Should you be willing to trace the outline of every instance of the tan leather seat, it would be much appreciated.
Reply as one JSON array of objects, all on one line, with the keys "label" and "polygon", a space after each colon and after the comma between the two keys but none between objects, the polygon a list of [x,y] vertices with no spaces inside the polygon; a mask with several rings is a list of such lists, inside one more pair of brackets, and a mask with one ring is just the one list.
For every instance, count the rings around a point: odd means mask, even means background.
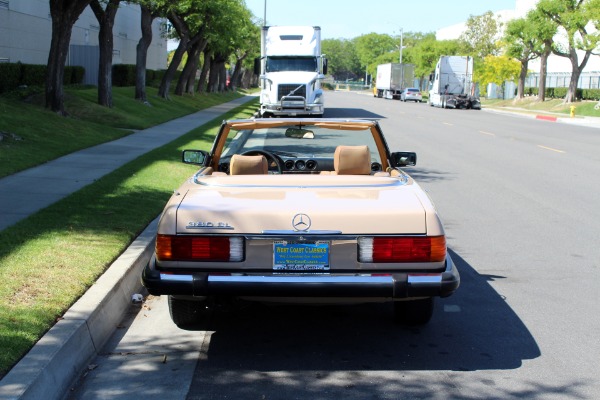
[{"label": "tan leather seat", "polygon": [[371,175],[371,161],[370,152],[368,146],[364,145],[365,146],[338,146],[335,151],[334,156],[334,170],[333,174],[342,175]]},{"label": "tan leather seat", "polygon": [[229,168],[230,175],[240,175],[263,174],[268,174],[268,163],[266,159],[263,155],[240,155],[236,154],[232,156],[230,163]]}]

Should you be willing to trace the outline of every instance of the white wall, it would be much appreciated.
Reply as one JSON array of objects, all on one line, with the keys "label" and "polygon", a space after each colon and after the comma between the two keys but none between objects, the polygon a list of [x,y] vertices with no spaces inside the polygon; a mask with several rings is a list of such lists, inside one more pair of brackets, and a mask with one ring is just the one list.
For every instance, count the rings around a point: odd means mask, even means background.
[{"label": "white wall", "polygon": [[[8,0],[8,8],[0,7],[0,60],[33,64],[46,64],[51,40],[51,21],[48,0]],[[113,63],[135,64],[137,43],[142,35],[140,26],[141,12],[138,5],[122,2],[116,15],[114,30],[114,54]],[[82,45],[98,46],[99,23],[89,6],[82,14],[74,26],[72,31],[71,44]],[[156,70],[166,69],[167,57],[167,40],[161,37],[161,20],[155,20],[153,24],[153,40],[148,52],[147,68]]]}]

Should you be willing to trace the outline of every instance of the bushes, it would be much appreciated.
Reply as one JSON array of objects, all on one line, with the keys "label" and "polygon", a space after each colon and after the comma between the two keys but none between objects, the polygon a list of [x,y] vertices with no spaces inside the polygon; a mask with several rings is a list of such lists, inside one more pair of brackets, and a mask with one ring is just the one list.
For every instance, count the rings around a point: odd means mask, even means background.
[{"label": "bushes", "polygon": [[1,93],[16,89],[20,85],[22,73],[21,72],[21,64],[19,63],[14,64],[8,63],[0,63],[0,93]]},{"label": "bushes", "polygon": [[[30,86],[44,86],[46,77],[47,65],[25,64],[18,62],[16,63],[0,63],[0,93],[2,93],[14,90],[23,85]],[[74,84],[81,84],[85,73],[85,69],[79,66],[65,67],[63,83],[67,85]]]},{"label": "bushes", "polygon": [[[135,86],[136,72],[136,66],[134,65],[118,64],[113,66],[113,75],[112,79],[113,85],[118,87]],[[165,72],[166,71],[158,71],[147,69],[146,72],[146,86],[158,86]]]},{"label": "bushes", "polygon": [[[577,89],[576,94],[576,98],[579,100],[600,100],[600,89]],[[545,88],[545,98],[562,98],[566,97],[569,88],[561,87],[556,88]],[[538,87],[526,87],[523,93],[527,96],[538,96]]]}]

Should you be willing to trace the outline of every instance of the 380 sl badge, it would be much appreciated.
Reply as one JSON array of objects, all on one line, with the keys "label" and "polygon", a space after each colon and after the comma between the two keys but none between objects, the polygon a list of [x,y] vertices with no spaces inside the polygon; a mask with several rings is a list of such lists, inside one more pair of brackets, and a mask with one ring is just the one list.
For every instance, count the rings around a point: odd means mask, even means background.
[{"label": "380 sl badge", "polygon": [[186,229],[220,229],[231,230],[236,229],[230,225],[226,222],[212,222],[194,221],[190,221],[186,227]]}]

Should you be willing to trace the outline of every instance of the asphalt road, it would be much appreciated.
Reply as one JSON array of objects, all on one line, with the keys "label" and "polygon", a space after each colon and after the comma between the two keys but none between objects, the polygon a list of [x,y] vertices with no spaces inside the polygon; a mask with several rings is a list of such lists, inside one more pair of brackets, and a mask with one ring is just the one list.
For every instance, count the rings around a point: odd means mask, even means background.
[{"label": "asphalt road", "polygon": [[328,93],[326,117],[379,118],[391,149],[418,152],[418,165],[407,170],[430,193],[445,223],[450,251],[461,273],[461,286],[455,295],[438,301],[432,321],[424,328],[410,329],[393,325],[390,306],[368,305],[357,307],[281,307],[257,305],[215,315],[212,331],[190,332],[178,330],[169,319],[165,298],[149,298],[142,308],[134,307],[103,353],[92,363],[78,386],[67,395],[72,399],[358,399],[510,399],[600,399],[600,304],[597,299],[600,277],[600,130],[483,111],[446,110],[352,93]]}]

